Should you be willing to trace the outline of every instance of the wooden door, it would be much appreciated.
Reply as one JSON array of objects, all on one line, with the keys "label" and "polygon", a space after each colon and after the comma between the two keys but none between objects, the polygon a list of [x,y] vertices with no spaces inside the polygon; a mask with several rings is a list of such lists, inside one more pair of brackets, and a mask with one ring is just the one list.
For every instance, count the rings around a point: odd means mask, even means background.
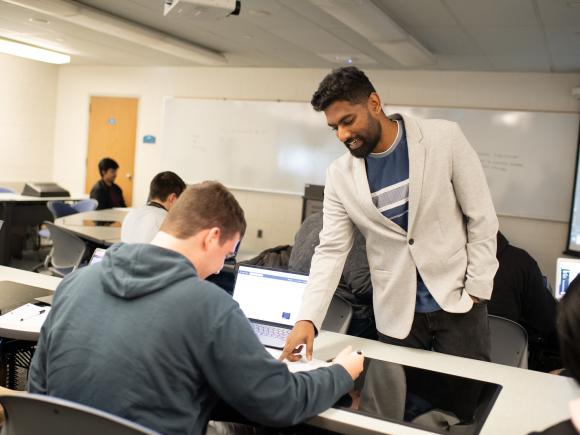
[{"label": "wooden door", "polygon": [[109,157],[115,160],[119,165],[116,182],[122,189],[127,206],[131,206],[132,202],[134,164],[136,137],[138,99],[134,98],[99,97],[91,97],[90,106],[89,129],[85,190],[88,194],[92,187],[100,178],[98,163],[103,157]]}]

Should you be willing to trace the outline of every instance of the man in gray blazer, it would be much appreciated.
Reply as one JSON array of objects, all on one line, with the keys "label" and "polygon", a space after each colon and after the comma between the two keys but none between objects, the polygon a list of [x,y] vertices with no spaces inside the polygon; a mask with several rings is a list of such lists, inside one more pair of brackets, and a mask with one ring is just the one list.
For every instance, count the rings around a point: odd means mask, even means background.
[{"label": "man in gray blazer", "polygon": [[365,238],[373,288],[373,302],[379,338],[388,343],[426,349],[483,360],[489,360],[489,335],[485,302],[490,299],[494,277],[498,264],[495,256],[498,222],[480,160],[456,123],[442,120],[421,120],[398,115],[386,117],[379,97],[366,75],[354,66],[335,69],[323,79],[312,99],[313,109],[324,112],[328,124],[349,151],[332,163],[326,174],[323,228],[311,265],[309,282],[298,319],[288,339],[281,358],[298,359],[297,351],[306,343],[306,358],[311,358],[314,335],[320,328],[353,241],[353,226],[357,227]]}]

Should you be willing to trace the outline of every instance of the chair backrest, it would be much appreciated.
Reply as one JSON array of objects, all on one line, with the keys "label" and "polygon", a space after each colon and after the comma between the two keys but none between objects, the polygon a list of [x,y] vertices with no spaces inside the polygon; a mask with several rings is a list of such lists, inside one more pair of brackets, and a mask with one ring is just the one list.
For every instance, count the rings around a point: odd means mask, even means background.
[{"label": "chair backrest", "polygon": [[344,334],[347,330],[351,320],[353,311],[350,303],[338,295],[334,295],[332,299],[324,320],[321,326],[321,329]]},{"label": "chair backrest", "polygon": [[86,212],[95,210],[98,206],[98,201],[95,199],[86,199],[80,201],[76,203],[72,206],[78,213]]},{"label": "chair backrest", "polygon": [[69,268],[76,269],[79,265],[83,258],[86,250],[86,245],[83,240],[70,232],[50,222],[45,222],[49,230],[53,244],[52,250],[50,254],[50,261],[53,266],[58,269],[65,269]]},{"label": "chair backrest", "polygon": [[16,191],[10,188],[6,187],[0,186],[0,193],[16,193]]},{"label": "chair backrest", "polygon": [[1,435],[25,435],[48,434],[73,435],[79,434],[90,435],[99,435],[103,434],[114,435],[156,435],[157,433],[142,426],[124,419],[96,409],[65,400],[36,394],[14,393],[0,394],[0,402],[5,412],[5,422],[2,428]]},{"label": "chair backrest", "polygon": [[47,206],[55,219],[60,217],[64,217],[70,215],[78,213],[72,206],[61,201],[47,201]]},{"label": "chair backrest", "polygon": [[528,352],[528,338],[526,330],[520,324],[505,318],[492,315],[488,315],[491,343],[491,362],[516,367],[527,368]]}]

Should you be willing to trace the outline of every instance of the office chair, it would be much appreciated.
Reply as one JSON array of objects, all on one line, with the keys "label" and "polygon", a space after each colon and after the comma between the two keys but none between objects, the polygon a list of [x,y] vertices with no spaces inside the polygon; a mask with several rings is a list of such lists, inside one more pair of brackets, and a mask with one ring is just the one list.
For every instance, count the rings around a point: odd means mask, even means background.
[{"label": "office chair", "polygon": [[86,199],[78,202],[73,205],[72,207],[77,213],[81,213],[95,210],[98,206],[98,201],[95,199]]},{"label": "office chair", "polygon": [[73,435],[79,434],[90,435],[158,435],[158,433],[130,421],[93,408],[66,400],[35,394],[11,393],[4,390],[0,396],[0,402],[5,412],[5,421],[0,435],[25,435],[48,434]]},{"label": "office chair", "polygon": [[[74,214],[79,213],[74,207],[61,201],[47,201],[47,206],[51,213],[54,219],[67,216]],[[40,229],[36,232],[39,238],[37,244],[39,248],[42,244],[42,239],[49,241],[50,239],[50,233],[48,229]]]},{"label": "office chair", "polygon": [[83,258],[87,248],[83,240],[65,229],[61,228],[50,222],[45,221],[45,225],[47,226],[50,233],[53,244],[52,250],[46,258],[44,264],[45,268],[58,275],[63,277],[77,269]]},{"label": "office chair", "polygon": [[78,211],[72,206],[61,201],[47,201],[47,206],[55,219],[60,217],[64,217],[70,215],[78,213]]},{"label": "office chair", "polygon": [[491,344],[491,362],[516,367],[527,369],[528,349],[528,338],[526,330],[518,323],[502,317],[492,315],[488,315]]},{"label": "office chair", "polygon": [[334,295],[332,299],[326,315],[321,327],[324,330],[345,334],[348,329],[352,316],[352,307],[350,303],[338,295]]}]

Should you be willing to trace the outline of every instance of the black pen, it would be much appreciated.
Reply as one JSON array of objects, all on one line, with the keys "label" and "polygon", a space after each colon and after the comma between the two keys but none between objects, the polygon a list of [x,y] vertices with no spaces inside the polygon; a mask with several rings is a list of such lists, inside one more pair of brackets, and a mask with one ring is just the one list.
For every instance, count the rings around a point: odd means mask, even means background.
[{"label": "black pen", "polygon": [[41,310],[37,313],[28,317],[24,318],[21,318],[20,321],[28,320],[29,319],[37,316],[44,313],[46,310],[44,309],[42,310]]}]

